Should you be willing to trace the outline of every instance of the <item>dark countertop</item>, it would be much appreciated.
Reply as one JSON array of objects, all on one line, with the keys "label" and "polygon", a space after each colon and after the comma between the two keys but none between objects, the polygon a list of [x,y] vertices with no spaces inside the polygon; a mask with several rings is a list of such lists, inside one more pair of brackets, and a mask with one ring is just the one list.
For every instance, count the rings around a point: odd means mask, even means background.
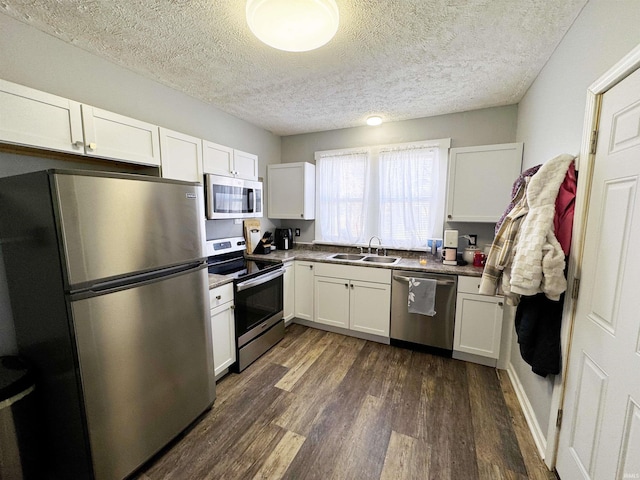
[{"label": "dark countertop", "polygon": [[[290,250],[275,250],[266,255],[256,254],[245,254],[246,258],[253,260],[279,262],[286,263],[298,260],[358,266],[363,266],[369,268],[380,268],[413,271],[431,273],[450,274],[477,277],[481,277],[483,269],[472,265],[458,266],[443,265],[441,261],[437,261],[430,253],[425,254],[428,258],[426,266],[420,265],[418,258],[401,258],[400,262],[392,265],[386,264],[365,263],[360,261],[337,260],[330,257],[340,252],[298,248]],[[222,275],[209,274],[209,288],[215,288],[231,282],[232,278]]]},{"label": "dark countertop", "polygon": [[329,263],[334,263],[355,266],[362,266],[374,268],[381,268],[403,270],[408,270],[431,273],[451,274],[478,277],[481,277],[483,269],[471,265],[461,266],[455,266],[443,265],[441,261],[437,261],[430,253],[424,254],[428,257],[427,264],[424,266],[419,264],[418,258],[404,258],[400,254],[401,260],[395,264],[383,264],[369,263],[358,261],[338,260],[329,258],[339,252],[331,251],[296,249],[283,251],[277,250],[265,255],[252,254],[245,257],[254,260],[270,260],[276,262],[289,262],[295,260],[299,260]]}]

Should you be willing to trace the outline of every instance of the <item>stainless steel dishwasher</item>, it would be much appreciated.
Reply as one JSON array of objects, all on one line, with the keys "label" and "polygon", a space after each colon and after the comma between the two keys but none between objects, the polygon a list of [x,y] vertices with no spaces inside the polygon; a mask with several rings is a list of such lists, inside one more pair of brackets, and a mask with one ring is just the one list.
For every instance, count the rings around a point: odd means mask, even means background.
[{"label": "stainless steel dishwasher", "polygon": [[[442,355],[451,356],[453,345],[456,296],[457,286],[457,276],[453,275],[424,273],[412,271],[393,270],[390,334],[392,345],[424,349]],[[436,314],[432,317],[408,312],[409,278],[424,279],[433,279],[437,281],[435,305]]]}]

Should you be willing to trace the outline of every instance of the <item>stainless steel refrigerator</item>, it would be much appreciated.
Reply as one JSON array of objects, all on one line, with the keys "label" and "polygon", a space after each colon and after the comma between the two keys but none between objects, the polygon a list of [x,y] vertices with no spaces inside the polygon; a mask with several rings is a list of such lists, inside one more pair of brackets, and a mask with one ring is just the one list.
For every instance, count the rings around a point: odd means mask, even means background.
[{"label": "stainless steel refrigerator", "polygon": [[205,245],[203,188],[199,184],[139,176],[50,170],[0,179],[0,238],[20,354],[33,364],[37,374],[36,390],[39,394],[44,431],[45,477],[119,479],[129,475],[212,406],[215,396]]}]

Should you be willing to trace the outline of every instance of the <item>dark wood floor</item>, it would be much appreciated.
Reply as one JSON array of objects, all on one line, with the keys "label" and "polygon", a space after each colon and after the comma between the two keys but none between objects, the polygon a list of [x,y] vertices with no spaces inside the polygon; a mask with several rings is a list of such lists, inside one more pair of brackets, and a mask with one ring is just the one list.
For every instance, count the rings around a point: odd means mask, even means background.
[{"label": "dark wood floor", "polygon": [[217,384],[217,399],[213,408],[201,421],[137,477],[141,480],[170,479],[340,479],[393,479],[554,479],[538,456],[507,375],[491,368],[375,343],[295,325],[288,327],[285,339],[240,375],[230,374]]}]

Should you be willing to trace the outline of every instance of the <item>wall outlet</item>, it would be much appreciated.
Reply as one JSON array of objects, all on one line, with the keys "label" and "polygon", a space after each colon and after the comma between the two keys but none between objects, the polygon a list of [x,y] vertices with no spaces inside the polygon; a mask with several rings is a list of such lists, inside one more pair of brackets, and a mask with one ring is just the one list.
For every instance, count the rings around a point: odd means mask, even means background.
[{"label": "wall outlet", "polygon": [[300,234],[300,230],[299,228],[295,228],[295,236],[299,237],[301,233]]}]

